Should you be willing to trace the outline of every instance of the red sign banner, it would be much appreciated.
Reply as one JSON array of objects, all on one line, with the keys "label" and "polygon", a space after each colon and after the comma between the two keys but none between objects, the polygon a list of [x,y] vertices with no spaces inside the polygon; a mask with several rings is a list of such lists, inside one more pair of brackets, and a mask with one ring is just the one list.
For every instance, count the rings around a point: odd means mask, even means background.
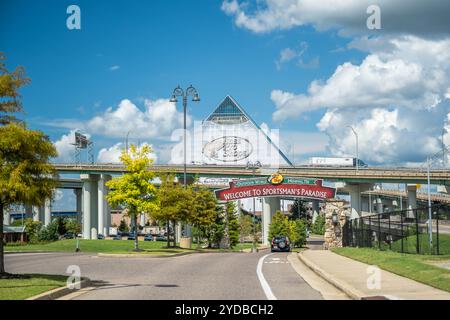
[{"label": "red sign banner", "polygon": [[322,186],[322,180],[316,180],[314,184],[306,184],[286,183],[274,184],[270,183],[251,185],[236,186],[236,182],[230,182],[230,188],[215,191],[216,197],[221,200],[228,201],[257,197],[267,197],[284,196],[322,200],[334,198],[336,193],[336,188],[326,187]]}]

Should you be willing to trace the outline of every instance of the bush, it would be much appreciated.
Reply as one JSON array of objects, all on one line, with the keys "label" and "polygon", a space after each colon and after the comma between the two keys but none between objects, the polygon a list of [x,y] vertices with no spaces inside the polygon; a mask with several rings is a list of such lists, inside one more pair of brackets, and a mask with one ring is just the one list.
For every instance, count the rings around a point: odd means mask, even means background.
[{"label": "bush", "polygon": [[37,243],[39,239],[38,240],[38,235],[40,230],[42,226],[41,222],[37,221],[33,221],[33,219],[29,219],[31,218],[25,220],[24,228],[25,226],[25,231],[27,234],[29,243]]},{"label": "bush", "polygon": [[65,228],[68,233],[78,234],[81,233],[82,226],[81,225],[77,220],[73,219],[66,219],[65,224]]},{"label": "bush", "polygon": [[59,239],[58,228],[58,224],[54,221],[53,221],[46,226],[40,229],[40,230],[38,234],[38,241],[46,242],[55,241]]}]

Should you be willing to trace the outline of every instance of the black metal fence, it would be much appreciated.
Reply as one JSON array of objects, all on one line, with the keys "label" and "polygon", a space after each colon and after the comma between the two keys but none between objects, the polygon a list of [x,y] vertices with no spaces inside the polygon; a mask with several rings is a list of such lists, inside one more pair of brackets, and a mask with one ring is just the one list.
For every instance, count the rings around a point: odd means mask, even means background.
[{"label": "black metal fence", "polygon": [[[382,250],[390,250],[403,253],[424,254],[431,254],[435,255],[444,254],[450,255],[450,207],[443,205],[434,205],[431,208],[432,218],[429,222],[429,207],[424,207],[408,210],[388,212],[381,214],[375,214],[366,216],[351,220],[347,220],[343,228],[343,245],[353,247],[373,247]],[[430,222],[432,231],[430,237]]]}]

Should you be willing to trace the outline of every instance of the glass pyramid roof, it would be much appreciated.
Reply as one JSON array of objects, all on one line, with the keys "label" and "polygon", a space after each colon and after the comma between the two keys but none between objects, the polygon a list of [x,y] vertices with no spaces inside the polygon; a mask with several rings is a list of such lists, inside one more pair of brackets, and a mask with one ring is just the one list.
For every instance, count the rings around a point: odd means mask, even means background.
[{"label": "glass pyramid roof", "polygon": [[205,121],[211,121],[218,124],[239,124],[244,123],[250,121],[249,117],[245,113],[230,96],[227,96],[222,102],[215,110]]}]

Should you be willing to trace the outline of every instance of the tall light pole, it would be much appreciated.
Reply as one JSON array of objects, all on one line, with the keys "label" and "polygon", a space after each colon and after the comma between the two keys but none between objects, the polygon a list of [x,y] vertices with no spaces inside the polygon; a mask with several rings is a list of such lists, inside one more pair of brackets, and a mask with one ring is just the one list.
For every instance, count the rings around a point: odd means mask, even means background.
[{"label": "tall light pole", "polygon": [[430,165],[431,160],[429,156],[427,159],[427,183],[428,203],[428,217],[429,219],[428,224],[429,224],[428,228],[429,232],[429,239],[430,253],[432,253],[433,247],[432,227],[432,217],[431,198],[430,178]]},{"label": "tall light pole", "polygon": [[129,130],[126,135],[126,153],[128,153],[128,138],[131,131],[132,130]]},{"label": "tall light pole", "polygon": [[187,176],[186,172],[187,170],[186,165],[187,167],[186,161],[187,163],[186,156],[186,130],[187,108],[187,100],[188,96],[192,96],[192,101],[199,103],[200,99],[196,89],[191,85],[184,91],[179,85],[174,89],[170,102],[174,103],[178,102],[177,97],[182,97],[183,106],[184,122],[184,127],[183,125],[184,133],[184,170],[184,175],[183,184],[186,189],[186,182]]},{"label": "tall light pole", "polygon": [[[256,237],[256,211],[255,207],[256,207],[255,203],[256,199],[257,198],[253,197],[253,221],[252,219],[253,225],[253,241],[252,252],[256,253],[257,252]],[[252,169],[253,174],[253,178],[255,178],[257,168],[260,167],[259,162],[254,162],[256,163],[247,163],[246,169]]]},{"label": "tall light pole", "polygon": [[357,133],[352,126],[346,126],[351,129],[355,136],[356,140],[356,170],[359,171],[359,158],[358,141],[358,135]]}]

